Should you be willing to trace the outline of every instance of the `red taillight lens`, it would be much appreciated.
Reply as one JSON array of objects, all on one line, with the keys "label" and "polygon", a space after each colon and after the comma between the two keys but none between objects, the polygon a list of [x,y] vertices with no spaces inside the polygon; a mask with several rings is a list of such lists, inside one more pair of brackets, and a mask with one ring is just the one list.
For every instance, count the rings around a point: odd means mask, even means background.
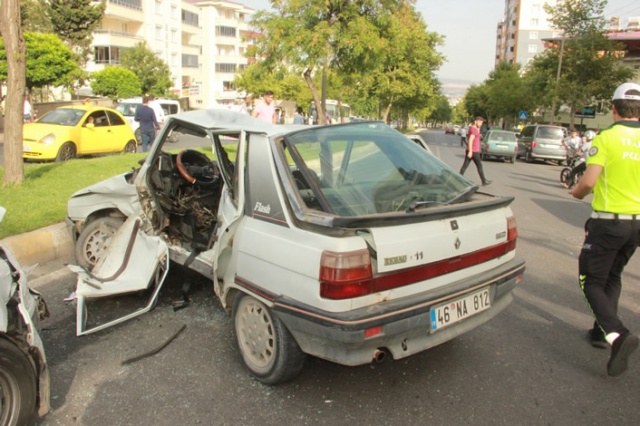
[{"label": "red taillight lens", "polygon": [[538,144],[534,141],[532,141],[531,146],[531,148],[535,148],[537,145]]},{"label": "red taillight lens", "polygon": [[516,245],[517,235],[518,237],[515,216],[511,216],[507,218],[507,240],[510,244],[510,251],[515,249]]},{"label": "red taillight lens", "polygon": [[370,256],[368,250],[364,249],[356,251],[343,253],[330,252],[326,251],[322,253],[319,276],[320,284],[320,296],[324,298],[339,300],[362,296],[372,292],[372,273]]}]

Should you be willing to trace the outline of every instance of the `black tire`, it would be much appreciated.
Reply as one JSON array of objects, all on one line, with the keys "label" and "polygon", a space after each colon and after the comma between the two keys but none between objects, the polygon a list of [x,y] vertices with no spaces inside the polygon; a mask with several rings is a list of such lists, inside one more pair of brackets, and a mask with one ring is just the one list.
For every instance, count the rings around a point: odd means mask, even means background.
[{"label": "black tire", "polygon": [[560,177],[560,181],[563,186],[567,188],[569,188],[573,185],[569,182],[569,177],[571,172],[571,168],[567,167],[566,167],[561,170]]},{"label": "black tire", "polygon": [[132,140],[127,143],[122,152],[123,154],[132,153],[136,153],[137,151],[137,146],[135,141]]},{"label": "black tire", "polygon": [[74,144],[70,142],[65,142],[60,148],[56,157],[55,162],[62,162],[70,160],[76,158],[77,154],[76,148]]},{"label": "black tire", "polygon": [[138,129],[136,129],[134,133],[136,140],[137,145],[142,145],[142,142],[141,131],[139,127]]},{"label": "black tire", "polygon": [[111,238],[124,222],[124,218],[119,218],[107,216],[98,218],[86,225],[80,234],[76,242],[74,253],[77,264],[88,270],[91,270],[110,243]]},{"label": "black tire", "polygon": [[303,367],[306,357],[293,337],[278,317],[274,315],[271,310],[258,300],[242,293],[235,298],[233,309],[234,329],[238,346],[244,362],[250,371],[260,382],[270,385],[276,385],[290,380],[297,376]]},{"label": "black tire", "polygon": [[0,338],[0,425],[26,425],[36,410],[37,390],[37,379],[35,370],[26,355],[10,342]]}]

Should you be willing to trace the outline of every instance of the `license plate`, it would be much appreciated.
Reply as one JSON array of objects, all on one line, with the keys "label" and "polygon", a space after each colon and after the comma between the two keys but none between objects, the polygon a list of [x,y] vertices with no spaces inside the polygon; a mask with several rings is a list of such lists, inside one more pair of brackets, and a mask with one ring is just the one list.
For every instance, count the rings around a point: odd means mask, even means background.
[{"label": "license plate", "polygon": [[510,147],[506,144],[497,144],[497,147],[501,149],[507,149]]},{"label": "license plate", "polygon": [[430,312],[431,318],[431,331],[432,333],[490,308],[490,298],[489,287],[456,299],[454,299],[433,307]]},{"label": "license plate", "polygon": [[562,147],[562,145],[546,144],[542,144],[540,145],[544,148],[558,149]]}]

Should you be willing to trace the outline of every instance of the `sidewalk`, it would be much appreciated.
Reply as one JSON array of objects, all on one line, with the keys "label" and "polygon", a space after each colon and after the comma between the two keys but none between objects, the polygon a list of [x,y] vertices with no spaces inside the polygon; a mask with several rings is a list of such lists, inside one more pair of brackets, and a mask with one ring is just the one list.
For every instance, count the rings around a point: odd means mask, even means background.
[{"label": "sidewalk", "polygon": [[73,242],[70,231],[66,223],[63,222],[22,234],[4,238],[0,240],[0,244],[9,249],[21,266],[26,267],[34,265],[47,263],[60,258],[73,256]]}]

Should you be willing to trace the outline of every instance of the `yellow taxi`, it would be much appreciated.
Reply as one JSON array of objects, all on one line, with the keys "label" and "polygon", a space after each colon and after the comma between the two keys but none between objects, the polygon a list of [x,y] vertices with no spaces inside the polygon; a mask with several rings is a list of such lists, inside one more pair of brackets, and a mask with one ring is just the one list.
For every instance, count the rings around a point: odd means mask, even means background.
[{"label": "yellow taxi", "polygon": [[130,126],[122,115],[116,110],[110,108],[88,105],[72,105],[58,108],[47,113],[35,122],[23,125],[23,159],[43,161],[47,160],[64,161],[80,156],[97,155],[112,153],[134,153],[137,149],[135,136]]}]

